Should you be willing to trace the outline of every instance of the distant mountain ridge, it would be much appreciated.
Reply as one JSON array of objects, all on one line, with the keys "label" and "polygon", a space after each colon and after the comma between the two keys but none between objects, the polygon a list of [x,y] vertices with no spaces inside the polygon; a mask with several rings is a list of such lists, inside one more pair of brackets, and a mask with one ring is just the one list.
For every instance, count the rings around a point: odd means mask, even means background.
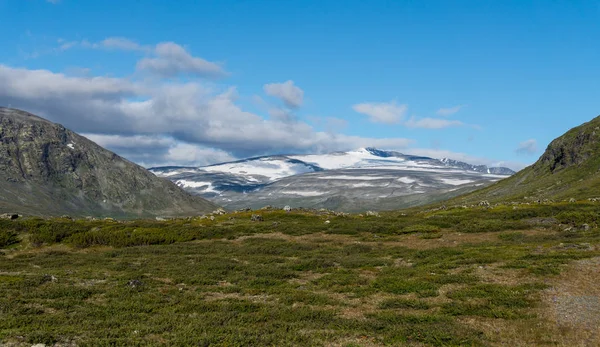
[{"label": "distant mountain ridge", "polygon": [[0,212],[6,212],[46,216],[68,214],[74,216],[106,216],[123,218],[138,217],[195,215],[214,210],[218,206],[199,197],[191,195],[167,180],[159,178],[145,169],[124,159],[60,125],[20,110],[0,107]]},{"label": "distant mountain ridge", "polygon": [[[408,155],[395,151],[380,150],[372,147],[368,147],[348,152],[337,152],[321,155],[280,155],[252,157],[234,161],[215,164],[201,167],[170,166],[149,168],[150,171],[162,176],[167,176],[179,170],[188,171],[204,171],[230,173],[242,173],[248,176],[264,176],[265,182],[304,173],[317,172],[334,169],[366,168],[376,166],[388,166],[392,168],[399,165],[412,162],[482,173],[498,175],[512,175],[516,172],[506,167],[489,167],[485,165],[475,165],[456,160],[444,158],[438,159],[422,156]],[[336,163],[332,159],[343,157],[354,153],[366,154],[372,157],[365,156],[359,161],[348,160]],[[266,166],[255,163],[268,163]]]},{"label": "distant mountain ridge", "polygon": [[374,148],[362,148],[354,151],[323,154],[262,156],[201,167],[157,167],[148,169],[158,176],[167,178],[188,191],[202,196],[229,208],[246,207],[261,207],[265,205],[287,205],[307,207],[322,207],[355,210],[359,207],[370,206],[374,209],[406,207],[437,200],[475,189],[515,172],[507,168],[489,168],[483,165],[473,165],[454,160],[440,160],[422,156],[407,155],[399,152],[381,150]]}]

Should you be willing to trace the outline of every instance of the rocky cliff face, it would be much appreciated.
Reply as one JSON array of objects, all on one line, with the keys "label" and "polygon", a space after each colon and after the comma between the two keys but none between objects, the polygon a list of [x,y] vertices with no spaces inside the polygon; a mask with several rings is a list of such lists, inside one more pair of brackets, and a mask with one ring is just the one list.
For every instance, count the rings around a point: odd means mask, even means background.
[{"label": "rocky cliff face", "polygon": [[581,165],[590,158],[598,155],[599,144],[598,139],[600,135],[600,118],[596,118],[591,121],[571,130],[564,135],[552,141],[547,148],[545,152],[534,166],[537,168],[548,167],[552,173],[574,166]]},{"label": "rocky cliff face", "polygon": [[548,199],[564,201],[590,199],[596,201],[600,195],[600,115],[590,121],[571,129],[561,136],[552,141],[537,162],[512,176],[488,187],[454,199],[447,203],[467,204],[485,200],[492,202],[511,201],[535,201]]},{"label": "rocky cliff face", "polygon": [[135,217],[190,215],[200,214],[215,209],[215,205],[201,198],[188,194],[174,184],[153,174],[141,167],[124,159],[60,125],[19,110],[0,108],[0,212],[14,212],[38,215],[54,215],[58,214]]}]

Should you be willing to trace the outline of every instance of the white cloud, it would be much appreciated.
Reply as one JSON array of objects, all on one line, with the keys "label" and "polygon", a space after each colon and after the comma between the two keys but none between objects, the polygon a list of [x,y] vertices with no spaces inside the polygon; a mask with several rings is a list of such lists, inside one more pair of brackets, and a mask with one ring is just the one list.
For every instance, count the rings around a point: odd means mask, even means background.
[{"label": "white cloud", "polygon": [[298,108],[303,104],[304,92],[301,88],[295,86],[293,80],[289,80],[282,83],[276,83],[264,84],[263,89],[267,95],[276,97],[282,100],[285,104],[287,106],[291,108]]},{"label": "white cloud", "polygon": [[224,151],[193,144],[178,141],[172,138],[152,135],[134,135],[130,136],[95,134],[81,134],[101,146],[111,150],[146,167],[171,165],[190,166],[204,166],[212,164],[235,160],[236,158]]},{"label": "white cloud", "polygon": [[[158,81],[150,82],[138,82],[123,78],[95,77],[76,77],[44,70],[27,70],[0,65],[0,105],[9,105],[26,110],[62,124],[75,131],[85,133],[124,136],[137,144],[146,142],[131,136],[147,136],[159,138],[171,138],[178,143],[185,143],[230,153],[234,158],[271,153],[325,152],[352,149],[365,146],[375,146],[387,148],[405,148],[412,142],[408,139],[400,138],[380,139],[351,136],[316,130],[307,123],[295,120],[266,119],[259,115],[243,110],[237,103],[237,92],[234,87],[218,93],[198,82],[183,83]],[[150,163],[149,159],[113,144],[117,152],[137,162]],[[156,139],[146,148],[165,148],[165,144]],[[177,158],[177,152],[172,152],[170,158]]]},{"label": "white cloud", "polygon": [[291,122],[296,121],[296,118],[292,112],[286,109],[275,107],[268,109],[268,112],[272,120],[284,122]]},{"label": "white cloud", "polygon": [[415,117],[411,117],[408,121],[403,124],[410,128],[440,129],[455,126],[461,126],[465,124],[456,120],[452,120],[433,118],[428,118],[416,119]]},{"label": "white cloud", "polygon": [[[64,39],[58,39],[59,46],[51,51],[54,52],[61,52],[76,47],[92,49],[113,50],[139,52],[149,55],[137,62],[137,70],[145,71],[163,77],[176,77],[182,75],[201,77],[222,77],[228,74],[220,64],[208,61],[201,58],[192,56],[185,48],[180,45],[173,42],[165,42],[157,44],[156,46],[144,45],[129,39],[121,37],[110,37],[98,42],[92,43],[87,40],[75,41],[68,41]],[[29,55],[32,57],[38,57],[41,53],[36,53]]]},{"label": "white cloud", "polygon": [[148,52],[152,49],[149,46],[141,45],[138,43],[129,39],[120,37],[111,37],[105,39],[102,41],[93,45],[95,49],[96,48],[114,49],[118,50],[133,51],[139,51]]},{"label": "white cloud", "polygon": [[464,108],[464,105],[457,105],[457,106],[445,108],[442,108],[438,109],[436,113],[441,116],[449,116],[454,114],[458,112],[463,108]]},{"label": "white cloud", "polygon": [[138,70],[147,71],[162,77],[175,77],[184,74],[202,77],[221,77],[227,74],[221,65],[205,60],[201,58],[192,56],[185,48],[173,42],[164,42],[156,45],[154,53],[157,56],[153,58],[144,58],[137,63]]},{"label": "white cloud", "polygon": [[520,154],[532,155],[536,153],[538,151],[537,142],[535,139],[530,139],[520,143],[515,151]]},{"label": "white cloud", "polygon": [[399,105],[394,101],[390,102],[376,103],[363,103],[352,105],[353,110],[359,113],[367,115],[372,122],[391,124],[396,124],[402,121],[408,109],[407,105],[403,104]]}]

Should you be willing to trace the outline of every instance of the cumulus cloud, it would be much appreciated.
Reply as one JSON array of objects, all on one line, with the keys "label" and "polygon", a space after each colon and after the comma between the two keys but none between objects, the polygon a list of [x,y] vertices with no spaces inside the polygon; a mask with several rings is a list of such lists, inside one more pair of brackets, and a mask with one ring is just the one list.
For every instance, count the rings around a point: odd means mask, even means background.
[{"label": "cumulus cloud", "polygon": [[122,37],[110,37],[101,41],[92,43],[87,40],[75,41],[69,41],[62,39],[58,40],[59,46],[52,51],[59,52],[68,50],[74,47],[80,47],[90,49],[116,50],[123,51],[140,52],[148,55],[137,62],[137,70],[144,71],[163,77],[176,77],[182,75],[201,77],[222,77],[227,75],[227,73],[220,64],[208,61],[199,57],[192,56],[185,48],[178,44],[173,42],[166,42],[160,43],[154,46],[148,45],[143,45],[135,41]]},{"label": "cumulus cloud", "polygon": [[451,120],[435,118],[426,118],[418,119],[412,116],[408,121],[403,124],[410,128],[440,129],[455,126],[461,126],[465,124],[456,120]]},{"label": "cumulus cloud", "polygon": [[169,137],[158,136],[154,135],[135,135],[129,136],[98,134],[81,134],[98,144],[146,167],[169,165],[186,166],[204,166],[229,161],[237,159],[225,151],[217,149],[204,147],[199,145],[181,142]]},{"label": "cumulus cloud", "polygon": [[400,123],[403,119],[408,109],[407,105],[403,104],[399,105],[394,101],[390,102],[376,103],[363,103],[352,105],[353,110],[359,113],[369,116],[369,119],[373,122],[379,123],[394,124]]},{"label": "cumulus cloud", "polygon": [[438,109],[436,113],[441,116],[449,116],[454,114],[460,111],[464,106],[465,105],[457,105],[457,106],[445,108],[442,108]]},{"label": "cumulus cloud", "polygon": [[151,58],[144,58],[137,63],[137,70],[146,71],[164,77],[175,77],[184,74],[202,77],[221,77],[227,74],[221,65],[205,60],[201,58],[192,56],[185,48],[173,42],[166,42],[157,44],[154,51],[155,57]]},{"label": "cumulus cloud", "polygon": [[273,107],[268,110],[268,112],[271,118],[272,119],[277,121],[286,122],[286,123],[296,121],[296,118],[294,114],[289,110],[282,108],[277,107]]},{"label": "cumulus cloud", "polygon": [[519,154],[531,155],[535,154],[538,150],[537,141],[534,139],[530,139],[520,143],[515,151]]},{"label": "cumulus cloud", "polygon": [[[412,143],[409,139],[399,138],[379,139],[345,135],[316,130],[308,123],[296,120],[266,119],[260,115],[245,111],[237,103],[238,95],[235,87],[217,92],[198,82],[138,82],[123,78],[70,76],[45,70],[29,70],[0,65],[0,104],[23,109],[42,116],[81,133],[120,136],[120,140],[128,139],[134,143],[141,143],[145,151],[152,153],[148,148],[173,148],[155,139],[151,143],[147,137],[171,138],[178,143],[185,143],[203,148],[212,148],[229,154],[233,157],[242,157],[271,153],[325,152],[351,149],[364,146],[374,146],[401,149]],[[110,147],[119,153],[137,162],[157,164],[114,143]],[[156,157],[175,161],[177,153],[173,150],[170,157]],[[185,147],[179,147],[182,154]]]},{"label": "cumulus cloud", "polygon": [[289,80],[282,83],[274,83],[266,84],[262,87],[264,91],[267,95],[279,98],[283,101],[285,105],[291,108],[298,108],[303,104],[304,92],[301,88],[295,86],[293,80]]}]

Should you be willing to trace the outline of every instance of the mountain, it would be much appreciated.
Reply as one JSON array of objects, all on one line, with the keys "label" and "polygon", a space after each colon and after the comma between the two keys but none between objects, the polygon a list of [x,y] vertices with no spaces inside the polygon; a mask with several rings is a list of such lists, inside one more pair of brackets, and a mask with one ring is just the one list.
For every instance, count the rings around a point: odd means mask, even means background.
[{"label": "mountain", "polygon": [[218,206],[199,197],[191,195],[167,180],[157,177],[145,169],[120,157],[89,140],[59,125],[20,110],[0,107],[0,211],[36,215],[56,215],[129,217],[194,215],[213,210]]},{"label": "mountain", "polygon": [[167,178],[188,191],[202,196],[230,209],[247,207],[258,208],[266,205],[321,208],[322,207],[347,211],[359,211],[367,209],[392,209],[414,206],[449,198],[488,185],[515,172],[506,168],[489,168],[485,166],[477,166],[449,159],[439,160],[427,157],[408,155],[393,151],[386,151],[373,148],[363,148],[355,151],[308,155],[285,155],[257,157],[202,167],[159,167],[149,169],[158,176]]},{"label": "mountain", "polygon": [[483,200],[487,200],[491,202],[510,201],[532,201],[548,199],[559,200],[595,198],[600,196],[600,116],[590,121],[572,129],[550,143],[544,153],[537,162],[519,172],[513,176],[481,190],[453,199],[452,202],[459,203],[472,203]]}]

